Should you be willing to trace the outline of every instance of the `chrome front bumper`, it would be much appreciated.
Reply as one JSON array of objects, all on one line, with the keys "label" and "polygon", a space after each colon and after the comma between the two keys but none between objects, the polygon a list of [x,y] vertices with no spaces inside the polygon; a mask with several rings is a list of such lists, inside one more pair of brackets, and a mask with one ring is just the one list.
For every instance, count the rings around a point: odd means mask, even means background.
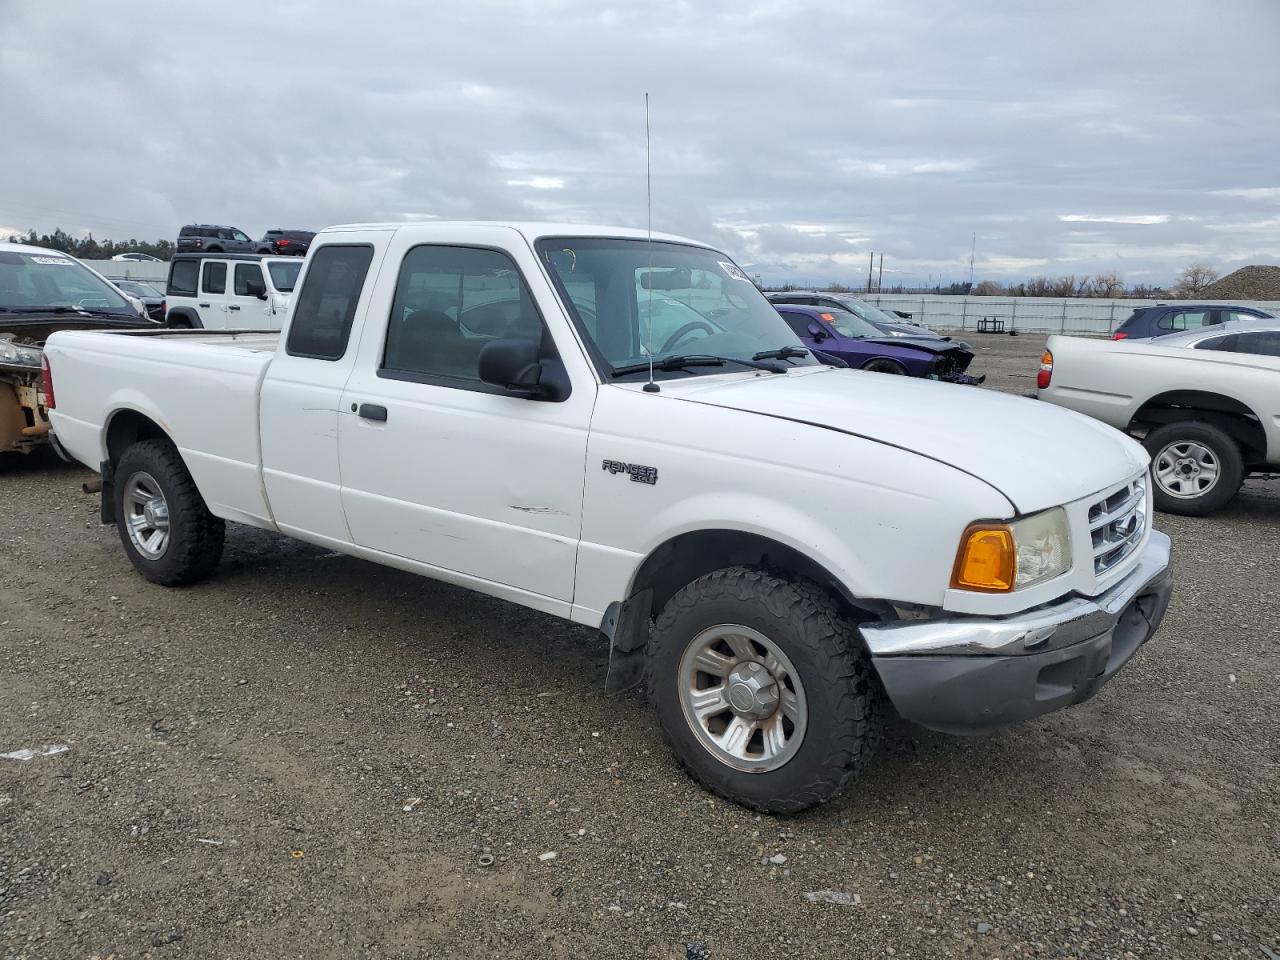
[{"label": "chrome front bumper", "polygon": [[1076,596],[1008,617],[961,617],[864,625],[860,629],[888,695],[903,717],[944,732],[969,733],[1029,718],[1090,699],[1158,629],[1168,605],[1172,586],[1169,537],[1154,530],[1132,571],[1105,593],[1093,598]]}]

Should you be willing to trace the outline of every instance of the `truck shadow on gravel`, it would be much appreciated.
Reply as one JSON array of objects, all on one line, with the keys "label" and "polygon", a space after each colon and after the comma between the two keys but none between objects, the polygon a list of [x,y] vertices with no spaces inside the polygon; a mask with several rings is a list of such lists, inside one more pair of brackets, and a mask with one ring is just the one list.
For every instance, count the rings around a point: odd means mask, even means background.
[{"label": "truck shadow on gravel", "polygon": [[[327,625],[310,640],[327,661],[339,662],[355,646],[372,662],[398,674],[432,676],[446,660],[453,665],[453,685],[485,692],[476,709],[485,711],[487,702],[555,702],[566,725],[579,723],[629,741],[643,752],[629,761],[634,773],[651,782],[679,782],[678,793],[692,802],[705,802],[710,796],[685,777],[665,747],[641,689],[610,697],[603,692],[609,651],[595,630],[471,591],[245,527],[229,527],[225,561],[204,590],[229,591],[241,597],[303,595],[310,619]],[[842,796],[826,805],[798,815],[798,819],[889,816],[900,804],[946,784],[953,803],[990,804],[994,792],[1036,797],[1052,789],[1053,751],[1027,746],[1050,735],[1054,717],[980,737],[957,738],[929,731],[897,718],[891,710],[883,744]],[[519,714],[508,719],[515,735],[520,724]],[[284,649],[267,655],[273,659],[289,655]]]}]

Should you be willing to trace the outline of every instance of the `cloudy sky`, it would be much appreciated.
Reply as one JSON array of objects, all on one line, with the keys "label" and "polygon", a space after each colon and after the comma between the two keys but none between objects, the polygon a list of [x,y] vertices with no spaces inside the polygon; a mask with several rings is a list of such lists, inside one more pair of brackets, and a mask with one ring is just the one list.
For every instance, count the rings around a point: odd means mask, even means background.
[{"label": "cloudy sky", "polygon": [[0,231],[62,228],[112,238],[173,238],[183,222],[224,222],[249,231],[419,217],[555,219],[644,225],[644,92],[652,97],[654,227],[715,242],[765,280],[857,281],[872,250],[885,253],[885,283],[967,278],[971,239],[977,233],[975,280],[1118,270],[1127,282],[1165,283],[1190,261],[1207,260],[1223,270],[1280,257],[1280,0],[1074,0],[1070,3],[930,0],[617,3],[601,0],[420,2],[29,3],[0,0]]}]

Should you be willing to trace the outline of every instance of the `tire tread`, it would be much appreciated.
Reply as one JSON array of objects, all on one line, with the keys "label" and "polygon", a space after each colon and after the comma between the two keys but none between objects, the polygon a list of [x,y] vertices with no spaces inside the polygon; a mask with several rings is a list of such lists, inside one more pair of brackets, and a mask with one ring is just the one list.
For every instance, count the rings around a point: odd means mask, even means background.
[{"label": "tire tread", "polygon": [[679,615],[709,601],[730,598],[745,603],[762,601],[769,613],[781,622],[798,623],[801,640],[825,660],[822,676],[831,679],[838,692],[832,719],[833,748],[814,775],[784,795],[763,800],[721,782],[710,783],[684,756],[665,723],[660,722],[663,735],[682,767],[696,780],[735,803],[766,813],[792,813],[826,802],[838,794],[848,780],[863,767],[879,741],[883,723],[883,692],[852,622],[844,616],[831,596],[812,582],[782,578],[766,571],[745,567],[729,567],[707,574],[678,591],[661,612],[650,635],[646,669],[646,685],[652,703],[657,688],[653,671],[658,646],[668,640],[668,634]]}]

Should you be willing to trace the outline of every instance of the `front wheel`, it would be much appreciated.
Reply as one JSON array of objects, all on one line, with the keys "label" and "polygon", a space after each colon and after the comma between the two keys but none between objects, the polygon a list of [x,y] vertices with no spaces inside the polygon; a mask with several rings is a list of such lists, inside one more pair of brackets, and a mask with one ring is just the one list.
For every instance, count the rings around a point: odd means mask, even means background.
[{"label": "front wheel", "polygon": [[1164,512],[1193,516],[1206,515],[1224,506],[1237,495],[1244,478],[1243,457],[1239,446],[1231,437],[1217,427],[1203,421],[1183,421],[1162,426],[1149,432],[1143,442],[1151,456],[1155,507]]},{"label": "front wheel", "polygon": [[830,598],[811,584],[784,580],[764,572],[738,567],[715,571],[686,586],[671,599],[657,620],[649,652],[647,687],[661,727],[679,762],[704,786],[726,798],[756,810],[779,813],[795,812],[830,799],[871,754],[882,720],[880,687],[852,623],[842,616]]},{"label": "front wheel", "polygon": [[862,369],[869,372],[875,372],[896,375],[906,375],[908,370],[900,363],[892,359],[880,357],[872,359],[863,365]]},{"label": "front wheel", "polygon": [[208,577],[219,562],[224,547],[225,522],[211,514],[173,443],[163,439],[150,439],[133,444],[121,456],[114,470],[114,507],[119,537],[132,564],[148,581],[167,586],[187,585]]}]

